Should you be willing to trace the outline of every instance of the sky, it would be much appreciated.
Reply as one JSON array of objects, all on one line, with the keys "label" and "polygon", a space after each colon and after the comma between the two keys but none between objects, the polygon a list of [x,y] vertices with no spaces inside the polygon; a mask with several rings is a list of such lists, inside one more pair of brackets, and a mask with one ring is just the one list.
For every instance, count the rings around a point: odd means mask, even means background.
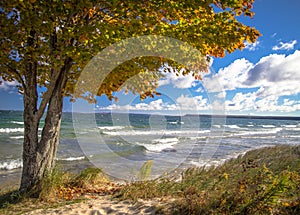
[{"label": "sky", "polygon": [[[188,113],[207,114],[250,115],[283,116],[300,116],[300,18],[299,14],[300,0],[256,0],[253,9],[256,15],[251,19],[240,18],[242,22],[259,30],[263,34],[256,43],[249,45],[242,51],[236,51],[221,58],[213,59],[209,74],[203,76],[203,81],[196,81],[192,76],[178,77],[172,73],[167,73],[164,79],[159,81],[160,87],[156,90],[163,95],[141,101],[138,96],[130,93],[125,95],[123,91],[115,94],[119,98],[118,102],[109,100],[103,96],[97,98],[97,104],[93,105],[93,109],[99,111],[113,111],[130,112],[157,113],[182,115]],[[4,82],[0,87],[0,109],[22,110],[23,106],[22,96],[18,95],[13,83]],[[72,111],[75,106],[66,99],[64,106],[64,111]],[[84,108],[85,101],[79,101]],[[82,106],[77,104],[76,107]]]}]

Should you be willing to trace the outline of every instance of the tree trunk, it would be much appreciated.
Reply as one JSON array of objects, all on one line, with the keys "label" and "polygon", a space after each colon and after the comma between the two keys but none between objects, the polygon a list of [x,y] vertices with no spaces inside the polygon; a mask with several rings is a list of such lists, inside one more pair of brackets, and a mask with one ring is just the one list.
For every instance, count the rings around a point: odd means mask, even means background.
[{"label": "tree trunk", "polygon": [[38,186],[41,180],[45,175],[47,171],[51,172],[55,165],[56,154],[59,142],[59,134],[61,121],[63,97],[61,93],[56,91],[55,95],[53,95],[49,103],[46,115],[45,122],[41,135],[40,139],[39,141],[38,134],[39,120],[31,120],[36,118],[33,117],[24,110],[24,120],[25,130],[23,150],[23,167],[21,183],[20,190],[24,192],[34,189],[38,192],[39,188]]},{"label": "tree trunk", "polygon": [[63,103],[63,89],[65,88],[68,76],[67,75],[72,65],[72,58],[67,58],[64,63],[64,65],[59,72],[56,80],[53,80],[53,90],[49,91],[51,94],[47,103],[48,104],[44,126],[39,139],[39,126],[42,115],[44,112],[43,108],[40,106],[41,111],[37,109],[37,86],[35,72],[28,73],[27,82],[27,88],[24,94],[24,128],[23,163],[22,178],[20,188],[21,192],[33,191],[33,193],[39,193],[41,187],[39,186],[42,178],[44,177],[47,172],[51,172],[55,166],[56,154],[59,142],[59,135],[61,122]]}]

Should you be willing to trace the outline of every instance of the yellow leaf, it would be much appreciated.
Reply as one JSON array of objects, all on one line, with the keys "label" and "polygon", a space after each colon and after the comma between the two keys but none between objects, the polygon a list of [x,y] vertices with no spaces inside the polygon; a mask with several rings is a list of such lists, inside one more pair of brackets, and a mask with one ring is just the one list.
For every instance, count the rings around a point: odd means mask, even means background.
[{"label": "yellow leaf", "polygon": [[223,176],[225,180],[228,180],[228,176],[230,176],[226,173],[224,173]]},{"label": "yellow leaf", "polygon": [[224,199],[222,200],[220,205],[223,206],[226,204],[226,199]]},{"label": "yellow leaf", "polygon": [[291,205],[287,202],[282,202],[282,205],[286,207],[289,207]]}]

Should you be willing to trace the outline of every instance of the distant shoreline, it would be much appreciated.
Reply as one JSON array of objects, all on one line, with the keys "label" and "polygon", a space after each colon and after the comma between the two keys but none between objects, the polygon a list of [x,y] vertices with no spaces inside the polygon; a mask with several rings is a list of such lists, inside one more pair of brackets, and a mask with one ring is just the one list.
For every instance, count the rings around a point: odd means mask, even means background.
[{"label": "distant shoreline", "polygon": [[283,120],[300,120],[300,117],[290,116],[267,116],[249,115],[201,115],[203,114],[197,115],[191,114],[187,114],[184,116],[191,116],[208,117],[225,118],[235,118],[252,119],[266,119]]},{"label": "distant shoreline", "polygon": [[[221,118],[230,118],[249,119],[265,119],[284,120],[300,120],[300,116],[269,116],[249,115],[221,115],[201,114],[187,114],[180,116],[182,115],[175,115],[169,114],[171,115],[163,114],[164,113],[161,114],[155,113],[155,115],[162,115],[178,117],[188,116],[197,117],[205,117],[210,118],[208,117]],[[141,115],[154,115],[150,113],[136,113],[132,112],[128,113],[120,112],[114,112],[114,114],[122,114]],[[16,112],[24,112],[21,110],[0,110],[0,111],[9,112],[13,111]],[[97,114],[111,114],[111,112],[95,112]],[[91,114],[95,113],[93,112],[88,113],[82,112],[83,113],[77,112],[80,114]],[[70,114],[74,112],[65,111],[62,113],[68,113]]]}]

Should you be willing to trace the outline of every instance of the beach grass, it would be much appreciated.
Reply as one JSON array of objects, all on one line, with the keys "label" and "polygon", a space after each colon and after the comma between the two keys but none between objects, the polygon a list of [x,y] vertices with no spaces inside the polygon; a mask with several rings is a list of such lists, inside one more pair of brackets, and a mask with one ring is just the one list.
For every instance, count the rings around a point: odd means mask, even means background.
[{"label": "beach grass", "polygon": [[192,168],[183,172],[181,181],[177,182],[167,179],[159,179],[150,181],[136,182],[124,187],[119,194],[119,198],[128,199],[135,201],[140,198],[147,199],[161,197],[164,201],[173,200],[167,208],[161,208],[161,213],[170,214],[300,214],[300,146],[283,146],[269,147],[250,151],[244,155],[234,159],[229,160],[222,165],[216,167],[204,168]]},{"label": "beach grass", "polygon": [[72,204],[83,201],[95,195],[110,195],[114,194],[120,190],[120,186],[112,181],[98,168],[87,168],[77,175],[69,172],[64,172],[60,169],[56,169],[47,175],[42,181],[40,185],[42,190],[37,197],[34,193],[20,193],[16,188],[0,193],[0,214],[20,214],[42,208],[54,208],[69,204]]},{"label": "beach grass", "polygon": [[123,185],[112,182],[101,170],[94,168],[89,168],[77,175],[56,170],[47,176],[42,184],[42,191],[37,198],[21,195],[16,191],[7,192],[0,194],[0,214],[20,214],[40,208],[58,207],[62,205],[71,204],[85,200],[88,195],[107,195],[115,199],[135,202],[139,200],[158,200],[166,203],[156,208],[157,213],[162,214],[300,214],[300,146],[279,145],[279,146],[262,148],[250,151],[238,157],[227,161],[219,166],[211,167],[191,168],[182,172],[180,181],[167,177],[147,181],[134,182]]}]

